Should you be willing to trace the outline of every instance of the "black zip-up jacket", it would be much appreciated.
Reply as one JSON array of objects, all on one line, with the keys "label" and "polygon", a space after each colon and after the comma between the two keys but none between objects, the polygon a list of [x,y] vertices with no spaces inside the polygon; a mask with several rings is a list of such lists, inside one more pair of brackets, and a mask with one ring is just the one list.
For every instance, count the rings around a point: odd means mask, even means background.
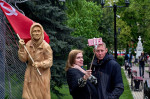
[{"label": "black zip-up jacket", "polygon": [[99,99],[119,99],[120,95],[123,93],[124,89],[124,88],[121,72],[121,68],[120,66],[115,60],[111,54],[107,53],[104,58],[104,59],[100,61],[101,60],[98,60],[95,56],[92,67],[92,72],[93,76],[95,76],[96,77],[98,82],[97,86],[98,96],[99,94]]}]

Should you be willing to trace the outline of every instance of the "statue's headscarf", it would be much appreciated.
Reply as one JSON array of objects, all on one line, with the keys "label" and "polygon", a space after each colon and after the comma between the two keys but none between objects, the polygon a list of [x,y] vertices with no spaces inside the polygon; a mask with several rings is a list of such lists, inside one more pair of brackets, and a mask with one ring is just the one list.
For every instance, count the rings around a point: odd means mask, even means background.
[{"label": "statue's headscarf", "polygon": [[[33,23],[30,28],[30,32],[31,40],[34,46],[38,47],[43,41],[44,39],[44,30],[41,24],[37,23]],[[40,41],[35,41],[32,36],[33,35],[31,35],[34,27],[36,27],[37,26],[41,28],[42,35],[39,40]]]}]

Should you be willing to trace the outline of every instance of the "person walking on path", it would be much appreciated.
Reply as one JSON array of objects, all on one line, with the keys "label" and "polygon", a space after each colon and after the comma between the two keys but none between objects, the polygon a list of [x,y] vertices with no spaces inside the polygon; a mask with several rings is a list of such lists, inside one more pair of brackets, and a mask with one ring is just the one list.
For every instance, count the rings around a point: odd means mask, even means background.
[{"label": "person walking on path", "polygon": [[128,62],[129,60],[129,54],[127,52],[125,55],[125,62]]},{"label": "person walking on path", "polygon": [[133,55],[134,54],[130,53],[129,60],[130,67],[132,67],[132,63]]},{"label": "person walking on path", "polygon": [[143,77],[144,79],[144,70],[146,59],[145,54],[144,56],[144,51],[143,53],[142,51],[141,56],[139,56],[139,69],[140,77]]},{"label": "person walking on path", "polygon": [[132,59],[132,66],[134,66],[135,60],[135,56],[133,54]]},{"label": "person walking on path", "polygon": [[125,69],[126,71],[129,65],[129,54],[126,52],[124,60],[125,65]]},{"label": "person walking on path", "polygon": [[106,45],[103,41],[102,44],[98,45],[97,48],[94,48],[93,51],[94,52],[96,56],[94,58],[92,66],[92,71],[93,77],[94,75],[97,79],[98,80],[97,89],[99,97],[99,99],[119,99],[119,98],[123,92],[124,90],[124,86],[121,73],[121,68],[120,66],[116,61],[113,56],[114,55],[112,55],[107,52],[109,50],[106,47]]}]

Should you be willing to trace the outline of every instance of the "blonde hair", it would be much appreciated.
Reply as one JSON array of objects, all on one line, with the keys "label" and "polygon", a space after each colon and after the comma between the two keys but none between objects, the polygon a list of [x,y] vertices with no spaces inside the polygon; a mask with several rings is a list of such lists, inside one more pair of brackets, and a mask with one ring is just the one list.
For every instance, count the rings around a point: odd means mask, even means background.
[{"label": "blonde hair", "polygon": [[98,45],[99,46],[104,46],[106,49],[106,45],[103,41],[102,44]]},{"label": "blonde hair", "polygon": [[[100,43],[97,47],[99,47],[103,46],[107,49],[106,45],[103,41],[101,45]],[[95,48],[95,46],[93,50],[97,50]]]},{"label": "blonde hair", "polygon": [[78,53],[83,53],[83,51],[82,50],[74,49],[75,50],[71,50],[68,56],[68,58],[66,64],[65,70],[66,72],[69,68],[73,68],[72,67],[75,62],[75,59]]}]

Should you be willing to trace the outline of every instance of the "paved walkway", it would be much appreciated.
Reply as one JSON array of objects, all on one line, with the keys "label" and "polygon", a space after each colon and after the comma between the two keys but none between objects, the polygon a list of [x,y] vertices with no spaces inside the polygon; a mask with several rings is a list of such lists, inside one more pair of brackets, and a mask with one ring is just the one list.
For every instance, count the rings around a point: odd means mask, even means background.
[{"label": "paved walkway", "polygon": [[[140,89],[142,89],[142,90],[135,91],[131,89],[131,76],[129,79],[128,74],[128,73],[129,72],[125,71],[126,76],[130,86],[131,92],[132,90],[132,94],[134,98],[135,99],[143,99],[143,88],[141,86]],[[143,85],[146,79],[149,79],[149,75],[146,71],[148,70],[148,67],[145,67],[144,76],[143,81]],[[137,75],[139,78],[139,67],[134,65],[132,68],[132,70],[136,70],[137,71]],[[123,68],[124,70],[124,67]]]}]

